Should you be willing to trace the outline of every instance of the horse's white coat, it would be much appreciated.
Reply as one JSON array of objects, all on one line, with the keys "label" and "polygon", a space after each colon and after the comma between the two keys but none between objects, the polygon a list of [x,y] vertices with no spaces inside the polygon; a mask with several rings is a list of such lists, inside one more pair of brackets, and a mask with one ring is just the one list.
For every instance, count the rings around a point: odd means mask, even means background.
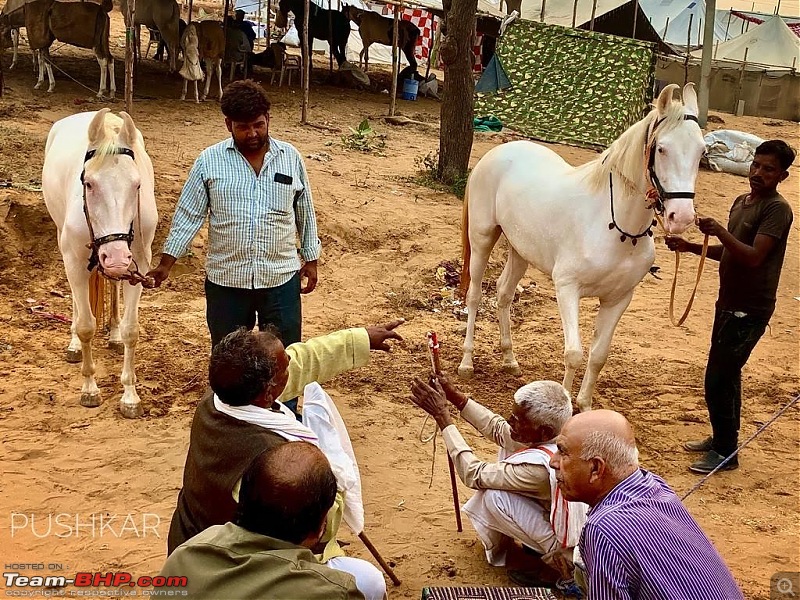
[{"label": "horse's white coat", "polygon": [[[109,242],[99,248],[101,262],[108,273],[118,276],[128,269],[132,256],[142,273],[150,269],[152,243],[158,218],[154,193],[154,174],[151,160],[146,152],[142,136],[127,113],[121,112],[119,117],[109,113],[109,108],[100,111],[81,113],[64,118],[54,124],[48,136],[42,175],[42,188],[47,208],[57,227],[57,237],[72,295],[73,305],[72,337],[67,356],[82,357],[82,373],[84,380],[81,392],[81,405],[99,406],[100,394],[94,378],[95,368],[91,346],[96,328],[89,302],[89,273],[87,266],[91,252],[87,246],[91,238],[83,208],[84,188],[79,176],[85,167],[85,193],[95,238],[117,233],[128,233],[133,223],[134,239],[129,250],[126,241]],[[124,363],[121,378],[124,390],[120,405],[123,416],[138,417],[142,412],[140,399],[135,388],[134,355],[139,333],[138,308],[142,287],[125,283],[114,283],[113,297],[117,297],[119,285],[123,285],[124,315],[120,322],[117,302],[112,301],[111,344],[124,344]],[[136,157],[105,153],[116,148],[130,148]],[[98,149],[97,155],[84,164],[85,153],[90,149]]]},{"label": "horse's white coat", "polygon": [[[497,306],[504,368],[518,374],[519,368],[513,352],[510,328],[510,307],[517,284],[530,264],[553,278],[564,334],[565,388],[571,392],[574,376],[583,359],[579,327],[579,307],[581,297],[598,297],[600,304],[588,364],[576,402],[581,410],[589,410],[597,377],[605,364],[616,325],[629,304],[635,288],[655,261],[654,241],[649,235],[638,239],[638,243],[621,242],[619,231],[610,229],[609,171],[613,176],[615,217],[620,228],[635,235],[647,229],[654,215],[645,196],[650,186],[646,174],[645,153],[649,128],[660,118],[667,118],[656,130],[655,170],[666,191],[693,192],[700,158],[704,148],[702,133],[696,122],[683,119],[685,113],[697,116],[697,101],[692,83],[683,90],[684,105],[672,101],[674,85],[663,90],[650,114],[625,132],[597,159],[575,169],[547,147],[525,141],[511,142],[492,149],[478,163],[470,175],[465,199],[470,247],[467,332],[459,376],[472,376],[475,321],[481,294],[481,283],[491,250],[503,232],[510,243],[509,258],[497,283]],[[695,221],[694,205],[690,197],[665,200],[665,227],[672,233],[681,233]]]}]

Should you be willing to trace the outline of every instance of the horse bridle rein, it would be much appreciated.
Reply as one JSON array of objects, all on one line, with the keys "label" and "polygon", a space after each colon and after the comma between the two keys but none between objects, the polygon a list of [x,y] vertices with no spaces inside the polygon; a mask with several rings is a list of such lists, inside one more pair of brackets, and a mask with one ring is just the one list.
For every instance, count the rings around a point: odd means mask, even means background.
[{"label": "horse bridle rein", "polygon": [[[695,192],[674,191],[670,192],[666,191],[660,181],[655,170],[656,131],[666,118],[662,117],[654,122],[648,131],[645,143],[646,178],[650,186],[645,195],[651,201],[647,208],[653,210],[657,218],[665,213],[664,201],[675,198],[687,198],[694,199]],[[631,234],[620,228],[615,219],[613,188],[613,176],[609,171],[609,183],[612,221],[608,225],[609,230],[616,229],[620,234],[620,241],[624,243],[628,238],[635,247],[639,238],[646,236],[653,237],[652,228],[658,223],[655,218],[645,230],[637,234]],[[693,121],[699,124],[698,118],[690,114],[684,114],[683,121]]]},{"label": "horse bridle rein", "polygon": [[[97,268],[98,272],[108,279],[118,281],[127,279],[132,286],[147,280],[144,274],[140,273],[136,262],[132,257],[131,261],[135,270],[129,270],[125,275],[118,277],[112,277],[105,272],[99,258],[99,249],[102,245],[115,241],[126,241],[130,250],[134,237],[134,226],[132,221],[128,233],[115,233],[96,238],[94,232],[86,200],[85,181],[85,164],[96,155],[97,149],[91,149],[86,152],[84,159],[84,167],[81,172],[80,179],[82,186],[83,211],[89,231],[91,241],[87,246],[91,252],[87,267],[90,272]],[[116,147],[109,153],[117,155],[126,155],[135,160],[134,150],[122,147]],[[140,210],[137,206],[137,216]]]}]

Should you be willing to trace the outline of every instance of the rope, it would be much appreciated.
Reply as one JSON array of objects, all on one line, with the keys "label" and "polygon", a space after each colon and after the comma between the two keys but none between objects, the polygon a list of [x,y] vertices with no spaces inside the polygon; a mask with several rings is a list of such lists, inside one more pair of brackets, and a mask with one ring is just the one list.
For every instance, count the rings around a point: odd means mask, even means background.
[{"label": "rope", "polygon": [[424,434],[425,428],[430,418],[430,415],[426,415],[421,427],[419,435],[419,440],[423,443],[433,442],[433,450],[431,464],[431,471],[429,485],[429,489],[432,488],[435,470],[436,450],[436,440],[438,432],[438,426],[436,426],[432,434],[425,436]]},{"label": "rope", "polygon": [[[675,293],[680,262],[680,252],[675,251],[675,266],[671,288],[670,298],[669,313],[670,320],[673,326],[678,327],[684,323],[690,313],[703,272],[709,243],[709,237],[706,233],[704,240],[694,286],[687,305],[681,317],[676,321],[674,314],[674,309]],[[655,215],[662,230],[666,233],[666,229],[660,216]]]},{"label": "rope", "polygon": [[800,395],[798,395],[774,415],[768,422],[763,425],[747,440],[738,447],[732,454],[727,457],[713,470],[705,476],[681,498],[682,502],[703,485],[705,481],[722,468],[744,448],[785,412],[800,400]]},{"label": "rope", "polygon": [[59,67],[54,63],[46,58],[46,62],[52,67],[54,68],[69,79],[80,86],[93,93],[94,94],[96,93],[94,89],[87,86],[82,83],[70,75],[65,71]]}]

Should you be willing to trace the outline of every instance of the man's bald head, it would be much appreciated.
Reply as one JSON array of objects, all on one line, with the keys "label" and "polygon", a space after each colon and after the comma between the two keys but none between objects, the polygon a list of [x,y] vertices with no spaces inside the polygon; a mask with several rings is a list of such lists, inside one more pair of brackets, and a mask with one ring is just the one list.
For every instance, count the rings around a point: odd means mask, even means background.
[{"label": "man's bald head", "polygon": [[267,450],[254,460],[243,475],[239,496],[239,505],[235,522],[250,531],[300,545],[309,540],[312,545],[316,542],[327,514],[334,502],[337,488],[336,481],[327,458],[317,447],[306,442],[288,442]]},{"label": "man's bald head", "polygon": [[551,466],[558,471],[557,477],[563,493],[569,500],[586,502],[593,506],[621,481],[638,469],[638,452],[632,427],[624,416],[612,410],[596,410],[575,415],[566,422],[557,440],[558,451],[551,461]]}]

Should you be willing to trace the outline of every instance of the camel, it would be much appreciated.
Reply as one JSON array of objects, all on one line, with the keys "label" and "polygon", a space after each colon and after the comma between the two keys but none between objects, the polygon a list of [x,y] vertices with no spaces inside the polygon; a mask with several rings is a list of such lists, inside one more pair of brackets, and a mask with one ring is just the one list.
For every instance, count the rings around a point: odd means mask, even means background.
[{"label": "camel", "polygon": [[12,61],[9,69],[13,69],[17,62],[18,56],[19,34],[19,29],[25,25],[23,7],[20,7],[10,12],[5,12],[6,5],[0,12],[0,31],[5,32],[0,40],[0,51],[11,46],[12,50]]},{"label": "camel", "polygon": [[[24,22],[30,47],[35,56],[38,52],[39,73],[37,82],[33,89],[39,89],[44,82],[45,72],[49,81],[48,92],[54,92],[55,84],[49,51],[51,45],[56,40],[82,48],[92,49],[100,66],[100,81],[97,97],[102,98],[108,86],[111,98],[115,96],[116,88],[114,73],[114,60],[109,48],[109,36],[110,20],[108,14],[113,7],[112,0],[103,0],[103,5],[92,2],[55,2],[51,0],[35,0],[24,5]],[[10,24],[0,21],[0,40],[8,39]]]},{"label": "camel", "polygon": [[[141,25],[158,30],[167,46],[169,55],[169,72],[171,73],[177,70],[177,56],[181,38],[179,25],[180,17],[180,8],[175,0],[137,0],[135,6],[135,32],[136,36],[135,47],[138,51],[140,47],[140,34],[139,30]],[[127,0],[121,0],[120,9],[128,26]]]},{"label": "camel", "polygon": [[[184,63],[179,73],[184,79],[183,91],[180,100],[185,100],[189,80],[194,83],[195,99],[198,103],[208,97],[213,76],[216,70],[218,83],[219,99],[222,95],[222,63],[225,52],[225,38],[221,22],[217,21],[206,20],[189,24],[181,42],[184,58]],[[197,81],[203,79],[203,74],[199,64],[201,60],[205,62],[206,70],[205,77],[206,83],[204,93],[198,97],[198,88]]]},{"label": "camel", "polygon": [[[364,63],[364,72],[368,71],[368,53],[369,47],[373,42],[391,46],[393,42],[393,19],[385,17],[373,11],[360,9],[356,7],[345,4],[342,11],[347,17],[359,26],[359,32],[364,47],[359,56],[359,66]],[[416,71],[417,63],[414,54],[416,43],[420,33],[419,28],[409,21],[401,18],[398,24],[398,46],[403,52],[412,69],[412,73]]]}]

